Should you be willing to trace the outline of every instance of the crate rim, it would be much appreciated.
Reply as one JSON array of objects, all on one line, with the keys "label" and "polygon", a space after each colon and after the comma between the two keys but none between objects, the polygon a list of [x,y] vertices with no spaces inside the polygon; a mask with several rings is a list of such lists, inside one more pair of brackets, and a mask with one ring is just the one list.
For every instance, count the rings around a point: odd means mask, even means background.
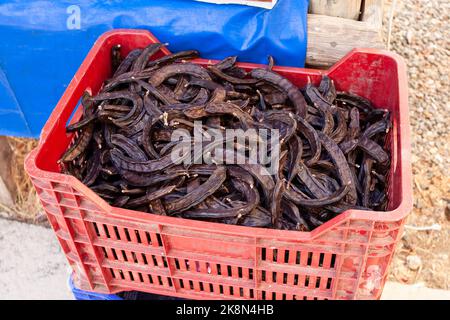
[{"label": "crate rim", "polygon": [[[288,70],[292,73],[299,72],[315,73],[321,75],[328,75],[338,68],[354,55],[360,53],[366,53],[386,56],[394,61],[396,66],[399,86],[399,111],[399,123],[398,128],[401,133],[402,141],[401,145],[402,149],[401,184],[402,188],[400,204],[394,209],[389,211],[372,211],[349,209],[311,231],[279,230],[230,225],[220,223],[220,231],[216,228],[219,223],[193,220],[166,216],[162,216],[126,209],[111,206],[88,187],[75,177],[61,173],[42,170],[36,165],[36,158],[41,151],[41,147],[56,124],[69,99],[80,84],[82,77],[91,64],[92,59],[101,49],[103,45],[109,38],[118,34],[131,36],[136,35],[145,35],[151,40],[160,42],[150,31],[131,29],[115,29],[104,33],[96,41],[63,94],[42,130],[38,146],[29,153],[24,162],[27,173],[34,178],[40,178],[44,177],[58,183],[62,183],[71,185],[96,204],[103,210],[102,214],[124,220],[148,223],[155,223],[178,228],[232,235],[239,234],[248,238],[271,237],[275,239],[292,240],[312,240],[327,232],[332,226],[336,227],[349,219],[368,220],[376,222],[396,222],[406,217],[413,208],[412,191],[412,175],[410,158],[411,150],[408,99],[407,87],[406,66],[403,58],[396,53],[381,49],[365,48],[355,48],[330,68],[326,70],[279,66],[274,67],[275,71]],[[242,62],[237,64],[244,67],[260,67],[260,64]],[[211,64],[218,60],[206,59],[196,59],[196,61]],[[171,53],[167,49],[163,48],[164,53]]]}]

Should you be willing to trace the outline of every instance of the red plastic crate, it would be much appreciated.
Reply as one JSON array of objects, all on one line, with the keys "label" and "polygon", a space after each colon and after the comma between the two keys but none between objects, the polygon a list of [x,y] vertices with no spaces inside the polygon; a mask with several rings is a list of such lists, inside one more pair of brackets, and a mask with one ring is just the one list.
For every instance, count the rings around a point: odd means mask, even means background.
[{"label": "red plastic crate", "polygon": [[[131,290],[195,299],[379,299],[386,279],[389,265],[406,217],[412,207],[410,152],[410,137],[405,64],[399,56],[386,51],[370,49],[355,49],[329,70],[318,70],[284,67],[273,68],[300,87],[305,86],[308,79],[317,84],[323,74],[329,75],[339,90],[346,90],[368,98],[378,107],[388,108],[392,113],[393,125],[388,143],[392,156],[388,194],[389,212],[376,212],[349,210],[310,232],[287,231],[220,224],[150,214],[112,207],[74,177],[61,174],[57,162],[73,138],[73,134],[66,134],[65,126],[86,88],[95,94],[110,75],[110,48],[121,43],[123,55],[137,47],[143,47],[158,40],[147,31],[129,30],[116,30],[103,34],[94,45],[51,115],[42,132],[39,146],[26,158],[25,167],[32,180],[53,229],[74,272],[76,285],[81,289],[103,293],[114,293]],[[206,66],[214,61],[199,59],[195,62]],[[242,63],[242,68],[251,69],[259,65]],[[80,117],[79,109],[72,121]]]}]

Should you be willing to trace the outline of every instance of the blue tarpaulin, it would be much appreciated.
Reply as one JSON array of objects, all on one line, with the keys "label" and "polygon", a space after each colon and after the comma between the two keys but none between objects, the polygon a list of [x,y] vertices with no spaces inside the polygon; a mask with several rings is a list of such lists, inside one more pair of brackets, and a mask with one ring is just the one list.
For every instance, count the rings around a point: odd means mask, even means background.
[{"label": "blue tarpaulin", "polygon": [[74,1],[46,1],[24,0],[13,1],[5,0],[0,3],[0,134],[31,137],[38,137],[42,127],[95,40],[106,31],[118,28],[130,28],[149,29],[160,41],[169,43],[169,50],[174,51],[189,49],[198,49],[203,57],[219,59],[231,55],[238,55],[240,61],[267,63],[268,54],[274,56],[277,65],[304,66],[306,51],[306,20],[308,0],[279,0],[272,10],[240,5],[219,5],[188,0],[161,1],[157,0],[115,1],[82,0]]}]

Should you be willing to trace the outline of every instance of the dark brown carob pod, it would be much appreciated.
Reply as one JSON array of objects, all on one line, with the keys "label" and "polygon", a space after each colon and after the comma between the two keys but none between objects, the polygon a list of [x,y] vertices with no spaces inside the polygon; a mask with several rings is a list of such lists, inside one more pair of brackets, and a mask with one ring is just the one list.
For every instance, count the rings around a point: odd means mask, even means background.
[{"label": "dark brown carob pod", "polygon": [[[284,230],[309,231],[348,209],[385,210],[387,205],[386,180],[390,162],[389,150],[385,147],[387,135],[391,126],[390,113],[383,109],[377,109],[365,98],[346,92],[336,92],[333,80],[324,75],[318,87],[311,82],[304,88],[298,88],[286,78],[273,71],[274,60],[271,56],[266,67],[247,71],[236,65],[237,57],[230,57],[206,67],[185,61],[200,56],[196,50],[184,51],[153,59],[163,45],[159,43],[133,50],[122,60],[119,43],[111,48],[112,77],[94,97],[86,93],[82,97],[83,114],[80,120],[67,126],[67,133],[73,135],[73,140],[60,161],[65,173],[74,175],[111,205],[161,215],[254,227],[274,228]],[[278,146],[278,158],[271,164],[250,161],[250,153],[254,153],[259,157],[264,149],[251,147],[237,138],[242,136],[260,143],[266,141],[268,155],[275,155]],[[269,138],[277,130],[279,141],[263,140],[257,133],[260,129],[270,130]],[[218,163],[216,156],[236,160],[239,153],[244,163]],[[203,137],[201,154],[194,152],[196,132]],[[226,137],[227,129],[240,130],[237,137]],[[187,140],[174,139],[174,132],[187,133]],[[224,141],[211,137],[212,133],[221,133]],[[222,149],[229,143],[236,150]],[[179,152],[179,146],[187,147],[187,152]]]}]

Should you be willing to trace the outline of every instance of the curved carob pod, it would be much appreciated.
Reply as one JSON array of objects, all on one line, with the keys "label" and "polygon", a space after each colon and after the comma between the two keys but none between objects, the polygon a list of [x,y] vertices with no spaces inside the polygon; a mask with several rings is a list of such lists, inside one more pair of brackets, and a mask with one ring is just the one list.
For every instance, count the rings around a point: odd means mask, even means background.
[{"label": "curved carob pod", "polygon": [[337,96],[337,92],[333,82],[334,81],[330,79],[328,75],[323,75],[323,76],[319,85],[318,90],[322,95],[325,99],[325,100],[331,104],[334,102]]},{"label": "curved carob pod", "polygon": [[183,175],[184,174],[179,174],[175,173],[171,174],[161,174],[155,173],[148,175],[138,174],[127,170],[119,169],[119,173],[126,183],[132,186],[139,187],[146,187],[159,184],[165,182],[173,180]]},{"label": "curved carob pod", "polygon": [[246,79],[242,78],[234,77],[223,72],[219,69],[214,66],[208,66],[208,70],[215,76],[219,78],[232,84],[241,85],[253,85],[257,83],[259,81],[256,79]]},{"label": "curved carob pod", "polygon": [[350,107],[356,107],[361,111],[367,114],[371,112],[373,110],[373,106],[371,102],[367,99],[352,93],[344,92],[338,92],[337,94],[336,101],[339,103],[346,105]]},{"label": "curved carob pod", "polygon": [[95,182],[100,173],[101,167],[100,156],[101,158],[101,151],[102,150],[98,149],[93,152],[93,156],[89,159],[87,166],[87,172],[83,180],[82,181],[85,185],[90,186]]},{"label": "curved carob pod", "polygon": [[116,147],[122,150],[123,151],[131,158],[138,161],[147,161],[148,159],[146,155],[139,146],[130,139],[120,134],[115,134],[111,135],[111,143]]},{"label": "curved carob pod", "polygon": [[168,213],[171,214],[186,210],[200,203],[209,196],[213,194],[222,184],[226,178],[226,170],[224,166],[219,166],[212,174],[207,181],[197,188],[191,193],[187,194],[179,199],[169,202],[165,206]]},{"label": "curved carob pod", "polygon": [[299,136],[295,136],[294,138],[289,140],[288,144],[289,148],[288,147],[289,153],[289,158],[288,163],[289,163],[287,180],[288,182],[288,187],[289,189],[289,184],[295,177],[299,172],[300,168],[298,164],[302,162],[303,147],[303,143],[300,137]]},{"label": "curved carob pod", "polygon": [[329,137],[320,132],[318,134],[322,145],[329,155],[335,166],[341,180],[342,184],[350,187],[346,196],[346,202],[350,204],[356,204],[357,199],[357,195],[355,183],[354,178],[351,173],[348,164],[344,155],[337,144]]},{"label": "curved carob pod", "polygon": [[121,46],[119,43],[111,48],[111,69],[113,73],[115,72],[121,63],[122,59],[121,58]]},{"label": "curved carob pod", "polygon": [[298,193],[291,189],[284,192],[285,197],[296,204],[305,207],[322,207],[333,204],[340,201],[346,196],[349,191],[349,187],[346,185],[337,190],[336,192],[329,196],[324,198],[318,199],[312,199],[303,197]]},{"label": "curved carob pod", "polygon": [[329,136],[338,144],[347,136],[347,125],[346,120],[344,116],[344,112],[343,111],[338,109],[336,112],[337,127],[336,128]]},{"label": "curved carob pod", "polygon": [[239,205],[233,206],[228,208],[224,207],[204,208],[185,211],[181,216],[188,218],[201,218],[216,219],[233,218],[235,217],[239,219],[244,216],[248,214],[256,208],[260,201],[258,192],[252,184],[248,184],[237,179],[232,181],[235,188],[245,197],[246,203]]},{"label": "curved carob pod", "polygon": [[90,115],[86,117],[85,117],[79,121],[70,125],[69,124],[66,128],[66,132],[71,133],[69,132],[74,132],[83,128],[88,125],[95,120],[96,120],[97,116],[95,115]]},{"label": "curved carob pod", "polygon": [[364,136],[360,138],[358,142],[358,146],[379,163],[382,164],[386,164],[389,160],[389,156],[387,152],[383,150],[383,148],[378,144],[372,140],[369,139],[365,136]]},{"label": "curved carob pod", "polygon": [[165,187],[159,188],[151,192],[148,191],[144,196],[132,199],[127,202],[126,206],[130,208],[137,207],[145,205],[166,195],[171,193],[176,187],[176,185],[171,185]]},{"label": "curved carob pod", "polygon": [[117,126],[125,126],[131,123],[135,118],[139,114],[140,114],[143,107],[143,102],[141,98],[138,94],[123,90],[124,91],[108,92],[102,93],[92,98],[93,101],[99,102],[108,100],[123,99],[130,100],[133,104],[133,106],[126,115],[115,119],[109,119]]},{"label": "curved carob pod", "polygon": [[86,126],[78,138],[72,146],[65,152],[61,158],[62,163],[63,162],[69,162],[74,160],[83,153],[89,144],[93,135],[94,130],[94,126],[91,122],[90,124]]},{"label": "curved carob pod", "polygon": [[306,120],[298,116],[294,118],[297,120],[297,125],[298,131],[302,133],[308,141],[310,147],[312,152],[312,157],[305,162],[309,166],[313,164],[319,160],[321,153],[321,145],[318,133]]},{"label": "curved carob pod", "polygon": [[327,135],[331,135],[333,131],[335,123],[332,111],[330,110],[320,110],[321,113],[323,117],[322,118],[320,122],[322,126],[322,132]]},{"label": "curved carob pod", "polygon": [[[162,170],[174,164],[172,160],[172,155],[168,154],[165,156],[158,159],[145,161],[138,161],[124,155],[117,149],[111,149],[111,159],[116,167],[125,170],[135,172],[146,173],[150,173]],[[186,158],[189,155],[185,155]]]},{"label": "curved carob pod", "polygon": [[306,117],[306,102],[302,94],[298,88],[293,85],[290,81],[278,74],[272,71],[261,69],[253,69],[250,74],[253,78],[267,82],[268,82],[281,89],[284,91],[293,104],[295,108],[297,114],[304,118]]},{"label": "curved carob pod", "polygon": [[335,113],[336,109],[336,107],[324,97],[323,97],[318,88],[313,85],[310,83],[308,83],[304,90],[305,94],[305,97],[309,104],[324,112],[326,111],[330,112]]},{"label": "curved carob pod", "polygon": [[298,168],[297,177],[306,188],[311,195],[316,198],[322,198],[327,196],[332,192],[326,188],[319,180],[314,177],[310,169],[302,162],[297,163]]},{"label": "curved carob pod", "polygon": [[225,70],[230,68],[234,66],[237,60],[237,56],[229,56],[231,57],[227,57],[214,65],[215,68],[219,70]]},{"label": "curved carob pod", "polygon": [[197,58],[200,56],[199,51],[195,50],[185,50],[187,51],[182,51],[163,56],[163,57],[148,62],[146,67],[148,68],[157,67],[172,63],[178,60],[189,60]]},{"label": "curved carob pod", "polygon": [[272,225],[276,227],[280,225],[279,224],[282,214],[281,209],[281,203],[283,195],[285,188],[285,184],[284,180],[281,179],[276,182],[272,195],[272,198],[270,203],[270,207],[272,219]]},{"label": "curved carob pod", "polygon": [[295,230],[304,231],[310,231],[310,227],[309,227],[307,222],[303,217],[297,205],[290,201],[284,198],[283,197],[281,204],[283,212],[283,216],[292,221],[295,225]]},{"label": "curved carob pod", "polygon": [[115,71],[112,78],[113,79],[128,71],[133,63],[140,55],[142,51],[142,49],[133,49],[120,64]]},{"label": "curved carob pod", "polygon": [[359,110],[355,107],[353,107],[350,111],[350,120],[348,126],[348,132],[346,140],[348,141],[349,140],[358,138],[360,134],[361,129],[360,126],[360,119]]},{"label": "curved carob pod", "polygon": [[151,84],[146,82],[142,80],[135,80],[135,82],[143,88],[146,92],[147,95],[147,92],[152,95],[163,103],[163,104],[168,105],[175,103],[177,103],[177,100],[172,98],[171,97],[166,95]]},{"label": "curved carob pod", "polygon": [[158,43],[155,43],[151,44],[145,48],[144,48],[140,54],[133,63],[131,67],[131,72],[141,71],[146,67],[148,62],[150,58],[160,50],[163,45],[164,44]]},{"label": "curved carob pod", "polygon": [[[281,139],[280,140],[280,144],[283,144],[288,141],[295,135],[297,128],[298,123],[294,118],[293,114],[291,112],[281,111],[277,111],[270,112],[265,116],[264,120],[275,123],[271,127],[275,129],[279,129],[281,133],[280,134]],[[276,125],[275,126],[276,122],[283,124],[281,125]]]},{"label": "curved carob pod", "polygon": [[[311,83],[301,90],[287,79],[273,71],[274,60],[270,57],[267,67],[248,72],[236,65],[237,57],[229,57],[215,64],[204,67],[184,61],[200,55],[194,50],[180,52],[153,59],[163,44],[159,43],[131,51],[122,61],[119,43],[111,48],[111,67],[114,74],[105,84],[98,94],[92,97],[87,92],[82,96],[83,114],[79,121],[66,127],[67,132],[75,133],[72,143],[61,159],[64,172],[75,176],[111,205],[154,214],[253,227],[261,227],[288,230],[309,231],[348,209],[383,210],[387,208],[386,184],[390,161],[389,151],[385,149],[386,137],[391,127],[390,114],[386,109],[377,109],[366,99],[350,93],[336,91],[333,81],[324,75],[318,87]],[[273,159],[278,169],[272,172],[267,164],[250,162],[251,146],[235,142],[235,137],[224,137],[227,129],[278,130],[278,158]],[[202,153],[193,153],[195,121],[201,121],[201,136],[210,140],[213,128],[226,139],[202,141]],[[188,141],[189,151],[173,156],[180,142],[177,138],[172,141],[174,132],[180,129],[191,135]],[[223,153],[223,159],[237,159],[235,151],[221,148],[229,143],[242,154],[245,163],[219,163],[210,155]],[[256,155],[265,150],[272,156],[277,146],[271,140],[266,149],[256,148]],[[266,142],[255,132],[247,131],[245,139],[254,139],[258,143]]]},{"label": "curved carob pod", "polygon": [[175,75],[185,74],[193,76],[198,78],[207,80],[211,80],[211,78],[207,71],[203,68],[195,64],[189,63],[180,64],[168,65],[163,67],[155,72],[152,77],[149,78],[149,83],[156,87],[163,83],[167,79]]},{"label": "curved carob pod", "polygon": [[152,130],[157,121],[159,121],[158,119],[152,118],[151,118],[144,124],[144,128],[142,132],[142,136],[141,143],[144,150],[147,155],[148,156],[154,159],[158,159],[160,158],[160,154],[155,150],[152,140]]}]

